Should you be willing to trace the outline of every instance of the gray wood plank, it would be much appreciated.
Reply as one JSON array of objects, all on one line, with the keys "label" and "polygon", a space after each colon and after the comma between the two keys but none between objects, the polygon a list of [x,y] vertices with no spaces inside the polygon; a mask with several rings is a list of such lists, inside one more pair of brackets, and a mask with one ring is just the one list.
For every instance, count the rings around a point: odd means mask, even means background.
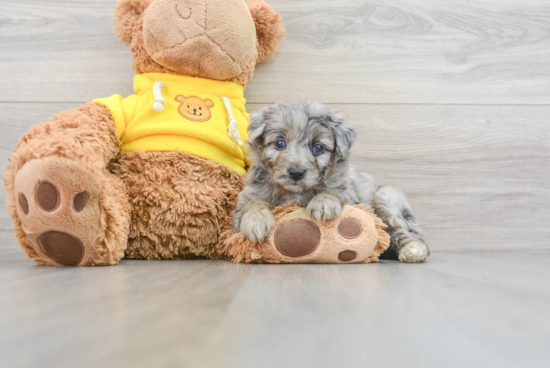
[{"label": "gray wood plank", "polygon": [[[412,205],[425,227],[430,245],[434,251],[456,250],[529,249],[549,248],[550,192],[550,175],[546,168],[550,158],[550,106],[362,105],[347,104],[330,106],[344,113],[360,132],[352,156],[354,165],[377,176],[381,182],[400,187],[408,194]],[[4,134],[0,138],[0,160],[3,164],[0,173],[4,176],[4,167],[18,138],[33,124],[44,121],[51,115],[65,109],[77,107],[81,104],[50,104],[0,103]],[[5,211],[0,211],[0,231],[10,233],[13,224]],[[250,104],[249,112],[260,111],[265,105]],[[5,193],[1,190],[0,201],[5,203]]]},{"label": "gray wood plank", "polygon": [[384,183],[403,188],[428,233],[428,242],[436,250],[457,249],[532,249],[549,247],[550,195],[550,172],[546,169],[550,160],[550,106],[483,106],[337,105],[333,107],[345,113],[358,128],[360,138],[355,147],[353,161],[357,168],[373,173]]},{"label": "gray wood plank", "polygon": [[[132,262],[109,268],[69,269],[34,267],[31,262],[21,259],[20,254],[6,255],[6,251],[0,250],[0,312],[0,365],[4,367],[92,367],[97,366],[124,367],[157,367],[188,366],[213,329],[217,327],[223,318],[225,310],[251,270],[250,266],[215,262]],[[99,363],[106,360],[106,366]]]},{"label": "gray wood plank", "polygon": [[126,261],[117,267],[86,269],[36,267],[13,249],[0,248],[0,365],[7,367],[201,367],[351,367],[481,367],[486,368],[547,367],[550,360],[550,322],[547,317],[550,300],[550,252],[517,252],[437,253],[424,265],[404,265],[394,262],[364,265],[325,265],[253,266],[211,261]]},{"label": "gray wood plank", "polygon": [[[425,103],[500,104],[550,104],[550,4],[544,0],[466,0],[412,0],[406,1],[344,0],[336,2],[328,0],[308,0],[296,1],[270,0],[271,4],[282,13],[289,34],[276,58],[259,67],[255,79],[248,89],[249,102],[269,103],[296,98],[336,103]],[[129,50],[118,43],[111,31],[114,0],[21,0],[17,2],[2,0],[0,4],[0,81],[0,101],[21,101],[64,102],[85,101],[117,93],[130,95],[132,75]]]},{"label": "gray wood plank", "polygon": [[[404,266],[393,262],[353,267],[323,266],[297,266],[255,267],[227,311],[227,316],[203,349],[196,363],[196,367],[254,367],[261,362],[261,367],[413,367],[547,367],[550,361],[550,323],[546,316],[550,301],[549,287],[543,279],[549,277],[550,258],[548,253],[532,254],[498,252],[494,253],[435,254],[428,264]],[[528,286],[532,281],[534,288]]]}]

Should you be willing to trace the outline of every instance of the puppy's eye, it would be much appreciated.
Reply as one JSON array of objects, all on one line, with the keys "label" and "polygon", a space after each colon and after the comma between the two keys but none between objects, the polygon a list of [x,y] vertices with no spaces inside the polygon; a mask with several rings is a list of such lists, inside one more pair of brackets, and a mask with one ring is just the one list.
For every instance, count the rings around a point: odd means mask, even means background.
[{"label": "puppy's eye", "polygon": [[311,149],[314,155],[319,155],[323,153],[325,149],[323,145],[319,144],[315,144]]},{"label": "puppy's eye", "polygon": [[286,142],[283,140],[279,140],[275,142],[275,144],[276,148],[280,150],[284,150],[286,147]]}]

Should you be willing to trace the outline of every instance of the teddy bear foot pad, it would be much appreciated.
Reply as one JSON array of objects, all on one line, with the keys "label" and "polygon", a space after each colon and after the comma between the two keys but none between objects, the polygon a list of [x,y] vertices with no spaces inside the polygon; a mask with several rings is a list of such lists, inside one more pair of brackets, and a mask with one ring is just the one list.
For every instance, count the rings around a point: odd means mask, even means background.
[{"label": "teddy bear foot pad", "polygon": [[86,250],[94,246],[100,230],[100,214],[98,200],[101,186],[91,173],[76,162],[58,157],[49,157],[29,161],[23,167],[18,174],[15,181],[15,189],[19,218],[21,222],[21,227],[37,252],[45,262],[53,265],[74,266],[80,265],[86,259]]},{"label": "teddy bear foot pad", "polygon": [[[278,252],[286,257],[295,258],[307,257],[315,252],[321,244],[322,232],[321,228],[313,221],[302,219],[296,219],[281,225],[274,234],[273,239],[273,243]],[[350,240],[359,238],[363,233],[363,229],[360,222],[356,219],[346,218],[339,222],[337,229],[339,235],[343,238]],[[359,258],[358,251],[364,254],[367,250],[368,246],[363,246],[356,250],[344,250],[338,253],[337,259],[342,262],[352,262]],[[334,252],[327,256],[333,261],[336,254]],[[356,244],[349,244],[350,249]],[[367,257],[362,257],[363,261]],[[321,250],[320,253],[326,253]],[[345,242],[341,245],[345,246]]]},{"label": "teddy bear foot pad", "polygon": [[300,208],[292,204],[272,210],[277,224],[262,244],[255,244],[243,238],[241,234],[233,234],[228,238],[221,240],[227,253],[235,262],[256,263],[323,263],[327,264],[366,263],[377,261],[380,254],[388,248],[390,237],[383,229],[386,227],[378,217],[362,206],[345,206],[341,215],[335,219],[327,222],[319,222],[311,219],[304,208]]}]

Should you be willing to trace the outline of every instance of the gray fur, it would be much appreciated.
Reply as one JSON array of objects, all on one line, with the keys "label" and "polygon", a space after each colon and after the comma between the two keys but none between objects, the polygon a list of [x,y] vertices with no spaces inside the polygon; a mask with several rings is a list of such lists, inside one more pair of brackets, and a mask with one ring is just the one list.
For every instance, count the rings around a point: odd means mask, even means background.
[{"label": "gray fur", "polygon": [[[339,113],[330,111],[326,106],[313,102],[296,101],[276,104],[253,116],[249,128],[248,148],[252,163],[247,176],[244,190],[240,193],[237,207],[233,214],[233,230],[254,241],[262,242],[274,223],[269,209],[295,201],[301,206],[307,208],[310,215],[318,220],[324,221],[339,216],[343,204],[362,204],[373,207],[375,212],[387,225],[392,239],[386,258],[400,259],[405,262],[422,262],[429,254],[423,233],[404,194],[400,190],[390,187],[381,187],[370,174],[355,171],[348,162],[349,153],[356,137],[356,132]],[[288,175],[289,168],[307,169],[305,177],[297,182]],[[322,154],[314,154],[311,147],[320,142],[326,148]],[[278,140],[286,141],[286,149],[275,147]]]}]

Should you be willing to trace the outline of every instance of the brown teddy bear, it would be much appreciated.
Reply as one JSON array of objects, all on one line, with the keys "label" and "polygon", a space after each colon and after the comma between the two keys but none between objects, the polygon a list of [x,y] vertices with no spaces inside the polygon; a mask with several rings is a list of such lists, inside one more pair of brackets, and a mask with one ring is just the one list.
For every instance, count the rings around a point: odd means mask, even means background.
[{"label": "brown teddy bear", "polygon": [[15,224],[16,237],[28,256],[41,265],[71,266],[115,265],[124,257],[136,259],[220,258],[217,248],[220,233],[242,187],[246,166],[243,144],[247,137],[248,115],[245,110],[244,87],[251,81],[256,64],[271,57],[285,35],[281,16],[262,0],[252,0],[247,4],[241,0],[119,0],[116,5],[114,30],[120,41],[130,45],[133,61],[135,94],[126,98],[117,95],[95,101],[77,109],[60,113],[45,123],[34,126],[20,140],[7,168],[5,187],[9,195],[7,207]]},{"label": "brown teddy bear", "polygon": [[254,244],[231,232],[231,212],[243,187],[246,164],[244,147],[249,119],[245,107],[244,88],[251,80],[256,64],[272,56],[285,34],[281,16],[262,0],[250,0],[247,6],[242,0],[117,0],[114,31],[121,41],[130,45],[133,59],[135,94],[125,98],[118,95],[96,100],[78,109],[64,112],[51,118],[48,122],[34,126],[21,139],[7,169],[5,185],[9,197],[7,207],[15,224],[16,237],[28,256],[41,265],[64,266],[116,265],[123,257],[134,259],[160,259],[223,258],[238,262],[291,263],[352,263],[376,261],[390,243],[382,222],[366,208],[346,206],[340,217],[326,223],[318,223],[309,218],[303,209],[290,205],[273,210],[277,225],[264,244]]}]

